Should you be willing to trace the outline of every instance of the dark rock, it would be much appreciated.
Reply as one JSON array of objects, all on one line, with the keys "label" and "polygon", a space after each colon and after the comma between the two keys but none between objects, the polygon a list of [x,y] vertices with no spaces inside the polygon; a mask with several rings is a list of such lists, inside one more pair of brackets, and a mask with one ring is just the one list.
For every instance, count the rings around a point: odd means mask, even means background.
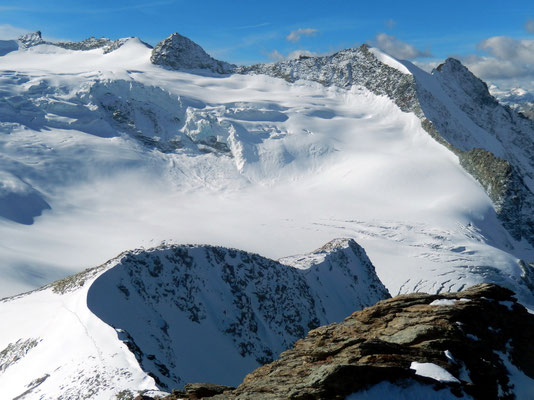
[{"label": "dark rock", "polygon": [[90,37],[82,41],[77,42],[69,41],[52,43],[56,46],[67,49],[72,50],[90,50],[107,46],[111,45],[112,41],[110,39],[102,37],[102,38]]},{"label": "dark rock", "polygon": [[210,383],[190,383],[185,385],[186,396],[191,399],[196,399],[207,398],[212,397],[218,394],[221,394],[227,391],[233,390],[236,388],[229,386],[212,384]]}]

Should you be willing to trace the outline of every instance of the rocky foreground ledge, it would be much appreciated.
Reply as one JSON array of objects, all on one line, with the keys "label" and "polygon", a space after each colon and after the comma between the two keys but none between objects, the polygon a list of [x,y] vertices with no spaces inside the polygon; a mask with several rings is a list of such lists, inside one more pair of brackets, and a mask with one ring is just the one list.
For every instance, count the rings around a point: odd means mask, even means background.
[{"label": "rocky foreground ledge", "polygon": [[[352,394],[351,399],[366,398],[379,385],[395,386],[407,391],[415,386],[436,392],[436,398],[510,399],[523,399],[525,394],[534,393],[534,316],[518,303],[510,290],[491,284],[479,284],[461,292],[434,295],[415,293],[381,301],[375,305],[354,313],[342,322],[320,327],[309,332],[307,337],[296,342],[293,348],[282,353],[279,360],[263,366],[246,376],[242,384],[235,388],[206,384],[191,384],[183,391],[175,391],[164,400],[184,398],[189,399],[211,398],[216,399],[343,399]],[[151,399],[139,395],[137,399]]]}]

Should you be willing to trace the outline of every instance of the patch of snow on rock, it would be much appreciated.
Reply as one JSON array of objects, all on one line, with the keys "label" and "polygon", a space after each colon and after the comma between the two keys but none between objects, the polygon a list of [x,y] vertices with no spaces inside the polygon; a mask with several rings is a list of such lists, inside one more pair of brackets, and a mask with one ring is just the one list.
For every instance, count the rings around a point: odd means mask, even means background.
[{"label": "patch of snow on rock", "polygon": [[458,299],[460,300],[454,299],[438,299],[433,301],[428,305],[435,306],[450,306],[454,305],[459,302],[467,302],[471,301],[468,299]]},{"label": "patch of snow on rock", "polygon": [[411,363],[410,369],[414,370],[417,375],[434,379],[441,382],[455,382],[459,383],[459,380],[453,376],[453,375],[443,368],[433,363],[420,363],[415,361]]}]

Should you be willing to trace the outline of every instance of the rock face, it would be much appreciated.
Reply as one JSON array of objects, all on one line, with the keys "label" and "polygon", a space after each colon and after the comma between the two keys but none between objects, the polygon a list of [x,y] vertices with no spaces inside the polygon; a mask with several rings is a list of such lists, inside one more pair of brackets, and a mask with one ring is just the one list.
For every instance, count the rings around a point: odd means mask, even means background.
[{"label": "rock face", "polygon": [[351,399],[365,398],[374,385],[384,384],[401,387],[405,390],[417,385],[439,394],[449,393],[451,399],[459,397],[479,399],[518,399],[534,390],[534,344],[531,337],[534,327],[534,316],[516,302],[511,291],[492,284],[481,284],[460,292],[439,295],[415,294],[405,295],[382,301],[373,306],[352,314],[342,322],[320,327],[311,331],[306,338],[298,341],[293,348],[283,353],[279,360],[259,368],[247,376],[236,390],[209,397],[216,399],[342,399],[352,394]]},{"label": "rock face", "polygon": [[531,242],[534,237],[534,197],[522,178],[521,172],[509,162],[502,158],[497,157],[491,152],[479,148],[475,148],[467,152],[457,151],[462,167],[477,179],[484,188],[494,203],[496,211],[504,226],[513,237],[518,240],[525,238]]},{"label": "rock face", "polygon": [[20,36],[18,40],[21,46],[25,48],[27,48],[41,44],[47,43],[42,39],[42,36],[41,31],[35,31],[37,32],[30,33]]},{"label": "rock face", "polygon": [[233,71],[235,66],[225,62],[217,60],[208,55],[200,46],[189,39],[177,33],[176,32],[156,45],[152,52],[151,61],[154,64],[163,66],[177,70],[209,70],[216,73],[223,74],[229,73]]},{"label": "rock face", "polygon": [[[337,239],[318,251],[301,257],[301,262],[307,263],[306,268],[294,268],[260,256],[242,251],[209,246],[166,246],[146,251],[137,251],[126,254],[118,264],[97,279],[88,291],[87,304],[90,310],[102,320],[116,329],[120,339],[135,355],[142,368],[154,378],[161,388],[180,387],[194,376],[204,380],[216,377],[224,384],[236,384],[249,371],[255,367],[270,361],[313,328],[325,323],[341,320],[350,310],[363,308],[389,296],[388,292],[377,278],[372,265],[362,248],[351,239]],[[211,370],[203,366],[214,363],[221,365]],[[231,370],[224,367],[225,362],[233,366]]]}]

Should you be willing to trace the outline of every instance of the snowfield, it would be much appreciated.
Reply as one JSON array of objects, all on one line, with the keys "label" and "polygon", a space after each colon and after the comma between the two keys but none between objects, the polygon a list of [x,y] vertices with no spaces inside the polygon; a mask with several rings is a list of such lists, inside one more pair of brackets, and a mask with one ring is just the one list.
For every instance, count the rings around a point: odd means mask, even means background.
[{"label": "snowfield", "polygon": [[[353,237],[366,249],[382,280],[393,294],[415,291],[455,290],[482,281],[495,281],[524,292],[524,302],[531,294],[523,288],[518,258],[533,259],[530,245],[513,241],[497,219],[492,203],[480,185],[460,167],[457,157],[426,134],[416,115],[401,112],[387,97],[375,95],[358,86],[348,90],[300,80],[293,84],[263,75],[215,75],[200,71],[193,73],[166,70],[150,63],[150,49],[137,39],[129,39],[121,48],[104,55],[102,50],[72,51],[45,44],[12,52],[0,57],[0,132],[1,200],[0,295],[9,296],[104,262],[125,249],[156,245],[163,240],[178,243],[207,243],[240,248],[277,258],[307,251],[335,237]],[[406,68],[385,54],[378,55],[380,60]]]}]

